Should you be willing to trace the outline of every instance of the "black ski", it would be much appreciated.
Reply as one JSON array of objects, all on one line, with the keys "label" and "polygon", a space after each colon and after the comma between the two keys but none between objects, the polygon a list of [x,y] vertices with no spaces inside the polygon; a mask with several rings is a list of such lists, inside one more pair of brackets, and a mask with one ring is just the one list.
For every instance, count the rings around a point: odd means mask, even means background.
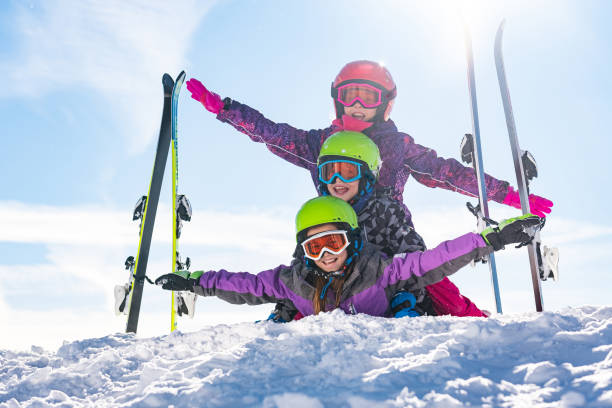
[{"label": "black ski", "polygon": [[[498,79],[510,142],[523,215],[530,212],[529,195],[529,181],[537,176],[537,169],[535,161],[530,153],[520,149],[505,71],[502,50],[502,40],[505,21],[502,21],[496,35],[494,53]],[[543,311],[543,300],[540,280],[545,280],[550,277],[556,280],[558,276],[558,248],[551,248],[541,245],[540,234],[538,230],[533,241],[527,246],[531,271],[531,275],[536,309],[539,312]]]},{"label": "black ski", "polygon": [[153,230],[165,168],[170,146],[171,132],[171,98],[174,82],[170,75],[164,74],[162,79],[164,98],[163,111],[155,159],[147,198],[144,200],[140,230],[140,239],[132,283],[129,313],[126,328],[126,332],[136,333],[137,329],[143,290]]}]

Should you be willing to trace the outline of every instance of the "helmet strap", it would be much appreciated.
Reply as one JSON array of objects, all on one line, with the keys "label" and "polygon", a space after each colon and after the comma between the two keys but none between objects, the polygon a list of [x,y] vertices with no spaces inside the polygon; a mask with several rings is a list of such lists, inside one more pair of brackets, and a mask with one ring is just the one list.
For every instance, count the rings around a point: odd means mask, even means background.
[{"label": "helmet strap", "polygon": [[350,231],[351,245],[346,249],[348,256],[345,262],[345,267],[347,267],[353,263],[358,257],[363,247],[363,240],[361,235],[361,231],[358,227]]},{"label": "helmet strap", "polygon": [[330,275],[327,282],[322,289],[320,297],[320,299],[324,299],[325,297],[326,292],[333,280],[333,276],[331,275]]},{"label": "helmet strap", "polygon": [[376,113],[372,121],[373,122],[384,122],[385,120],[384,116],[386,111],[389,104],[389,102],[386,102],[377,107],[377,109]]},{"label": "helmet strap", "polygon": [[322,196],[326,196],[330,195],[327,185],[319,180],[318,182],[317,189],[318,190],[320,195]]},{"label": "helmet strap", "polygon": [[350,200],[349,203],[353,208],[358,215],[367,204],[373,192],[375,184],[376,179],[372,172],[368,169],[369,170],[364,171],[361,180],[360,178],[359,189],[357,195]]}]

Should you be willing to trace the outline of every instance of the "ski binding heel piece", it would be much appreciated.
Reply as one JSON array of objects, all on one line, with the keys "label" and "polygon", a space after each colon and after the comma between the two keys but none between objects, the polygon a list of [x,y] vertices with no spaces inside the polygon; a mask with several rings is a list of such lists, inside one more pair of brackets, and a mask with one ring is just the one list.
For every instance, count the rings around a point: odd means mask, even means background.
[{"label": "ski binding heel piece", "polygon": [[197,295],[194,293],[186,291],[182,291],[180,292],[176,292],[176,301],[177,299],[176,311],[179,316],[187,315],[191,318],[193,318],[195,311],[195,306]]},{"label": "ski binding heel piece", "polygon": [[127,283],[123,285],[116,285],[114,289],[114,293],[115,305],[114,303],[115,315],[125,314],[124,315],[128,314],[128,308],[126,308],[127,299],[130,292],[131,287]]},{"label": "ski binding heel piece", "polygon": [[541,256],[542,256],[541,280],[544,281],[551,277],[553,281],[558,281],[559,277],[558,265],[559,257],[559,253],[558,248],[549,248],[546,246],[542,246]]}]

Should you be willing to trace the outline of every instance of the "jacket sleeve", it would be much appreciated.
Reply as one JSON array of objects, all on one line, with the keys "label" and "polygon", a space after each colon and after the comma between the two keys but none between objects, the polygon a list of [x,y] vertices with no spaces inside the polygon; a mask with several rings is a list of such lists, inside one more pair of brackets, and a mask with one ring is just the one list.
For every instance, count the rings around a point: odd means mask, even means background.
[{"label": "jacket sleeve", "polygon": [[322,142],[326,135],[330,133],[331,128],[320,130],[312,130],[308,131],[297,129],[285,123],[276,123],[268,119],[256,110],[244,104],[232,100],[227,106],[218,113],[217,119],[232,126],[239,131],[247,135],[253,141],[266,144],[268,149],[276,155],[293,164],[310,170],[315,167]]},{"label": "jacket sleeve", "polygon": [[[432,188],[438,187],[457,192],[474,197],[478,197],[478,185],[475,170],[471,167],[466,167],[457,160],[438,157],[436,151],[414,143],[411,137],[406,137],[404,164],[408,169],[418,182]],[[488,200],[492,200],[497,202],[502,203],[508,191],[509,184],[507,181],[499,180],[489,175],[485,174],[485,182]]]},{"label": "jacket sleeve", "polygon": [[445,241],[433,249],[422,252],[396,255],[384,270],[381,282],[388,293],[393,293],[399,289],[403,288],[413,291],[438,282],[457,271],[473,260],[477,260],[493,252],[493,248],[485,243],[483,238],[479,234],[469,233],[453,240]]},{"label": "jacket sleeve", "polygon": [[223,270],[206,272],[199,278],[199,285],[194,287],[194,292],[201,296],[214,296],[233,304],[246,304],[255,305],[267,303],[275,303],[281,300],[289,298],[289,289],[284,285],[279,277],[282,272],[290,269],[286,266],[282,265],[276,268],[261,272],[257,275],[245,272],[234,273]]}]

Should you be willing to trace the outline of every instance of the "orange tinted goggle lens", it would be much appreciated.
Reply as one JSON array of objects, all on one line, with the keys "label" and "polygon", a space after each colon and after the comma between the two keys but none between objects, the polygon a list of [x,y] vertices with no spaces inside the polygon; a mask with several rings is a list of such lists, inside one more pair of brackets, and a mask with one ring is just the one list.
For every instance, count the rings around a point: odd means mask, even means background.
[{"label": "orange tinted goggle lens", "polygon": [[338,99],[344,106],[352,106],[356,101],[360,101],[366,108],[374,108],[382,103],[381,91],[371,86],[367,85],[352,84],[350,85],[343,86],[338,89]]},{"label": "orange tinted goggle lens", "polygon": [[323,182],[330,183],[334,175],[338,174],[343,181],[348,182],[354,181],[360,177],[360,172],[359,165],[355,163],[342,161],[337,161],[333,162],[324,163],[320,168],[320,177]]},{"label": "orange tinted goggle lens", "polygon": [[324,248],[326,248],[332,251],[337,252],[341,251],[347,243],[346,236],[341,233],[334,233],[336,234],[331,234],[313,238],[303,243],[304,250],[307,256],[313,258],[319,258]]}]

